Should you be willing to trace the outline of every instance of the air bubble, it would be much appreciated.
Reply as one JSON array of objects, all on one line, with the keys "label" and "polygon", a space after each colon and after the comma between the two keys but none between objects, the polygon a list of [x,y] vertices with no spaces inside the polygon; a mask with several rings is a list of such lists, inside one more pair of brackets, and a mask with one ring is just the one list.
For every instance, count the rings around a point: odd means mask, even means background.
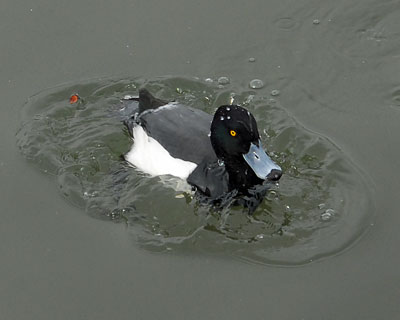
[{"label": "air bubble", "polygon": [[183,93],[183,89],[182,89],[178,87],[177,86],[176,91],[178,94],[182,94]]},{"label": "air bubble", "polygon": [[249,84],[250,88],[255,89],[259,89],[265,86],[264,85],[264,84],[262,80],[258,79],[254,79],[252,80],[251,80]]},{"label": "air bubble", "polygon": [[253,57],[251,57],[247,60],[250,62],[254,62],[257,60]]},{"label": "air bubble", "polygon": [[218,84],[222,85],[226,85],[230,83],[230,79],[227,77],[223,76],[219,78],[218,79]]},{"label": "air bubble", "polygon": [[272,90],[271,92],[271,96],[278,96],[280,93],[280,91],[278,90]]},{"label": "air bubble", "polygon": [[219,166],[224,166],[224,161],[220,159],[218,159],[218,162],[217,160]]},{"label": "air bubble", "polygon": [[316,25],[320,24],[320,20],[318,19],[314,19],[313,22],[314,25]]},{"label": "air bubble", "polygon": [[214,82],[213,79],[210,78],[206,78],[204,81],[208,83],[213,83]]}]

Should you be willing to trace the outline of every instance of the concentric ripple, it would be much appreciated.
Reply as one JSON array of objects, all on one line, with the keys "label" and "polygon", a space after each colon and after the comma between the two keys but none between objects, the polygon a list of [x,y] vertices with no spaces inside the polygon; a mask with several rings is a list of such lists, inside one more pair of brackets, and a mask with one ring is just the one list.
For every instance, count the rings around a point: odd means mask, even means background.
[{"label": "concentric ripple", "polygon": [[[207,254],[233,257],[264,264],[295,265],[307,263],[342,251],[356,241],[370,225],[374,210],[368,186],[361,171],[329,140],[304,128],[285,112],[276,100],[265,97],[246,87],[237,86],[232,82],[220,87],[217,81],[169,77],[154,79],[95,80],[46,90],[29,99],[23,109],[23,124],[17,135],[18,145],[23,155],[43,171],[55,176],[61,194],[69,201],[85,210],[90,216],[126,223],[130,232],[135,235],[139,244],[150,251]],[[132,142],[121,122],[130,111],[123,108],[120,99],[127,95],[137,95],[138,87],[146,87],[157,96],[167,100],[175,100],[213,114],[219,105],[232,102],[243,105],[251,110],[257,119],[263,142],[273,159],[283,168],[284,174],[277,186],[268,195],[252,216],[243,213],[243,208],[231,206],[219,211],[198,203],[183,181],[170,177],[150,177],[125,164],[120,156],[130,149]],[[76,92],[81,98],[76,104],[69,104],[69,97]]]}]

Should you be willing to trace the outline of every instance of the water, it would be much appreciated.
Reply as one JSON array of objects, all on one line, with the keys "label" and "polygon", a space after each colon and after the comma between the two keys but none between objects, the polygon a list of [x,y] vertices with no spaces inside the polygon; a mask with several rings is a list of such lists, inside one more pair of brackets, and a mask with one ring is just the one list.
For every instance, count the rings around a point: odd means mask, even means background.
[{"label": "water", "polygon": [[[257,319],[399,319],[400,256],[397,244],[400,240],[399,189],[400,75],[400,5],[398,0],[359,0],[251,1],[225,0],[190,2],[181,0],[161,1],[103,1],[100,6],[92,1],[58,1],[40,0],[32,2],[3,0],[1,4],[0,141],[0,319],[119,319]],[[252,110],[261,123],[263,140],[280,162],[287,141],[271,134],[281,131],[279,122],[270,128],[263,116],[269,115],[268,108],[283,110],[289,115],[282,123],[282,128],[290,127],[286,119],[295,119],[294,133],[300,133],[303,143],[318,137],[315,150],[304,147],[299,152],[315,154],[316,150],[326,149],[331,156],[317,155],[324,166],[310,170],[326,172],[325,164],[336,157],[353,163],[366,186],[370,201],[375,204],[370,225],[347,225],[348,236],[367,231],[335,254],[328,252],[323,233],[338,230],[338,235],[348,237],[335,227],[361,211],[365,193],[356,187],[350,190],[352,211],[325,199],[338,199],[352,184],[345,179],[343,191],[327,186],[328,196],[317,192],[317,199],[286,202],[288,198],[288,180],[270,192],[261,209],[277,213],[275,222],[280,222],[286,214],[295,217],[295,209],[314,202],[309,217],[316,220],[316,227],[303,239],[322,239],[321,248],[327,256],[290,268],[287,260],[281,263],[266,250],[259,255],[253,249],[258,245],[265,249],[274,248],[277,240],[269,247],[270,232],[249,228],[268,215],[263,211],[243,224],[257,239],[251,244],[239,243],[213,231],[199,230],[209,241],[209,245],[189,244],[187,238],[164,249],[165,235],[151,228],[174,231],[168,222],[183,215],[174,211],[167,217],[149,216],[149,212],[162,205],[158,202],[142,206],[136,224],[126,223],[118,216],[135,213],[120,205],[104,213],[86,210],[87,203],[94,203],[99,188],[85,189],[77,184],[89,175],[81,167],[90,168],[94,156],[101,165],[93,177],[115,173],[114,166],[105,174],[103,165],[117,162],[117,154],[131,143],[120,131],[121,127],[109,105],[100,103],[97,112],[82,90],[83,105],[74,104],[64,111],[74,83],[79,94],[85,81],[107,87],[109,77],[114,77],[118,88],[123,80],[154,79],[152,90],[163,96],[184,100],[202,98],[196,106],[212,113],[219,103],[229,101],[232,92],[237,93],[233,98]],[[99,149],[99,154],[82,151],[84,137],[67,147],[80,152],[68,156],[64,161],[87,159],[87,163],[55,173],[46,167],[61,168],[66,163],[44,157],[42,164],[28,160],[18,147],[16,133],[26,121],[34,119],[35,115],[24,113],[28,106],[36,105],[39,133],[43,134],[42,115],[53,116],[45,108],[28,99],[38,92],[50,102],[60,101],[59,110],[82,116],[88,126],[109,121],[97,146],[87,143],[92,152]],[[162,200],[194,218],[190,194],[164,186],[177,182],[156,180],[151,182]],[[297,257],[287,247],[307,248],[306,244],[292,241],[299,236],[292,224],[278,236],[286,259]],[[226,231],[242,217],[235,207],[232,217],[229,210],[211,215],[212,225]],[[294,153],[288,159],[293,166],[281,179],[297,179],[293,170],[307,166]],[[175,75],[187,77],[163,92],[164,85],[157,87],[160,75],[171,80]],[[202,81],[196,80],[187,85],[187,79],[209,79],[211,91],[201,92],[192,87],[199,83],[204,88]],[[81,107],[100,117],[108,107],[110,118],[87,120]],[[137,173],[137,194],[150,190],[143,176]],[[115,139],[108,140],[108,133],[118,139],[120,146],[107,159],[108,145],[115,145]],[[137,95],[137,89],[129,80],[121,94]],[[78,196],[64,196],[58,185],[71,186]],[[248,88],[251,79],[262,79],[265,86],[259,89]],[[225,88],[218,88],[217,78],[227,76],[232,83]],[[212,244],[216,237],[227,242],[226,252]],[[336,211],[329,220],[323,221],[320,216],[328,209]],[[56,155],[50,144],[44,146],[44,155]],[[103,201],[108,203],[117,190],[111,189]],[[50,97],[49,93],[69,89],[59,97]],[[332,234],[332,244],[337,250],[340,240]],[[90,139],[100,133],[99,128],[91,128]],[[233,251],[239,247],[251,248],[250,253]],[[116,98],[112,91],[97,98],[104,101],[103,96]],[[330,172],[326,178],[337,181],[338,176]],[[83,129],[77,118],[73,121],[76,129]],[[304,191],[311,190],[317,184],[307,184]],[[280,90],[279,96],[271,96],[272,90]],[[193,92],[194,98],[187,96],[187,89]],[[200,227],[205,216],[198,215]]]},{"label": "water", "polygon": [[[127,165],[120,157],[130,149],[132,142],[121,122],[133,111],[124,108],[120,100],[124,96],[137,96],[136,88],[145,86],[157,96],[167,100],[173,100],[213,113],[219,105],[228,103],[233,93],[238,104],[248,101],[249,91],[234,84],[221,88],[208,82],[187,78],[165,77],[152,79],[108,79],[64,86],[44,91],[29,99],[24,108],[24,123],[17,137],[19,147],[23,155],[42,170],[55,176],[58,189],[64,198],[85,210],[89,215],[102,219],[111,219],[128,225],[136,236],[140,245],[151,251],[202,252],[233,256],[259,263],[288,265],[303,264],[334,254],[348,247],[364,233],[373,216],[374,206],[363,174],[340,149],[328,139],[302,127],[276,103],[271,106],[262,95],[254,96],[247,106],[257,118],[260,132],[264,132],[263,143],[274,159],[283,169],[284,175],[253,215],[249,216],[242,207],[229,206],[221,212],[199,204],[187,186],[184,194],[172,187],[182,182],[172,177],[150,177]],[[76,104],[71,104],[69,100],[72,91],[81,97]],[[321,213],[321,202],[330,208]]]}]

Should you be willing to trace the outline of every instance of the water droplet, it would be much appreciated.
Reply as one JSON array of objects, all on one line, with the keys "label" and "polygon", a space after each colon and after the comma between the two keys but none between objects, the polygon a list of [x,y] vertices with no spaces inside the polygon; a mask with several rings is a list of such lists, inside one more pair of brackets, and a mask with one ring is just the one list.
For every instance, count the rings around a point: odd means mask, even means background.
[{"label": "water droplet", "polygon": [[226,111],[230,111],[230,107],[226,107]]},{"label": "water droplet", "polygon": [[228,121],[230,119],[232,118],[229,116],[227,116]]},{"label": "water droplet", "polygon": [[314,19],[313,22],[314,25],[316,25],[320,24],[320,20],[318,19]]},{"label": "water droplet", "polygon": [[222,85],[226,85],[230,83],[230,79],[228,77],[222,76],[223,77],[219,77],[218,80],[218,84]]},{"label": "water droplet", "polygon": [[321,218],[323,221],[327,221],[331,219],[335,212],[333,209],[328,209],[323,213],[321,214]]},{"label": "water droplet", "polygon": [[331,218],[331,214],[330,216],[329,214],[325,212],[326,213],[321,214],[321,218],[323,221],[327,221]]},{"label": "water droplet", "polygon": [[259,89],[265,86],[264,85],[264,84],[262,80],[258,79],[254,79],[252,80],[251,80],[249,84],[250,88],[255,89]]},{"label": "water droplet", "polygon": [[253,57],[251,57],[247,60],[250,62],[254,62],[257,60]]},{"label": "water droplet", "polygon": [[111,211],[108,216],[113,220],[119,219],[120,217],[120,213],[118,209]]},{"label": "water droplet", "polygon": [[224,161],[220,159],[218,159],[218,162],[217,160],[219,166],[224,166]]},{"label": "water droplet", "polygon": [[271,93],[272,96],[278,96],[280,93],[280,91],[278,90],[272,90]]},{"label": "water droplet", "polygon": [[176,90],[177,93],[182,94],[183,92],[183,90],[181,88],[177,87]]},{"label": "water droplet", "polygon": [[243,104],[246,105],[250,104],[252,100],[253,100],[255,96],[253,95],[249,95],[246,99]]},{"label": "water droplet", "polygon": [[208,135],[208,137],[211,137],[211,132],[209,132]]},{"label": "water droplet", "polygon": [[221,115],[220,120],[223,121],[224,119],[223,115],[222,117]]},{"label": "water droplet", "polygon": [[264,237],[264,235],[263,234],[260,234],[256,235],[256,238],[259,239],[263,239]]},{"label": "water droplet", "polygon": [[175,198],[179,199],[184,198],[184,194],[179,194],[175,195]]}]

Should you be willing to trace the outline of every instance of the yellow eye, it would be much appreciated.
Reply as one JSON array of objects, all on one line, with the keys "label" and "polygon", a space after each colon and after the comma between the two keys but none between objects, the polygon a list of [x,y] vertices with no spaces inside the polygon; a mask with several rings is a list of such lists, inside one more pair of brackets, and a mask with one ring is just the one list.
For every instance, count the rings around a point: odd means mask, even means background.
[{"label": "yellow eye", "polygon": [[234,135],[235,137],[237,133],[235,132],[237,131],[232,130],[230,130],[230,135],[234,137]]}]

